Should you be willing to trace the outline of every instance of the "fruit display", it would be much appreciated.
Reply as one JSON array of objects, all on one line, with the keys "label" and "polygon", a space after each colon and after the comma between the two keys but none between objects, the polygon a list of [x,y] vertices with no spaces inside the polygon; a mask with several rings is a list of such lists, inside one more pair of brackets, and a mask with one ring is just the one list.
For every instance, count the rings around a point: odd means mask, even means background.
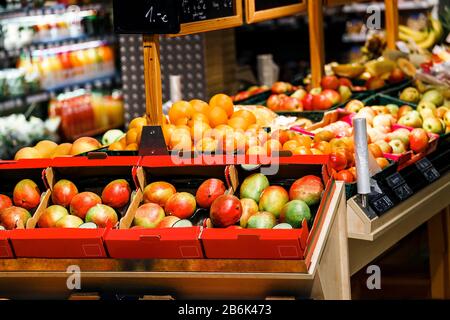
[{"label": "fruit display", "polygon": [[429,17],[428,25],[422,30],[415,30],[407,26],[403,25],[399,25],[399,39],[406,42],[412,42],[420,48],[423,49],[431,49],[434,45],[440,41],[443,35],[443,28],[442,23],[437,19],[432,18],[434,17]]},{"label": "fruit display", "polygon": [[92,229],[99,228],[114,227],[118,222],[121,214],[127,206],[130,201],[131,193],[131,189],[127,181],[123,179],[119,179],[112,181],[105,186],[99,194],[89,191],[80,191],[73,182],[66,179],[60,179],[53,187],[52,191],[51,204],[40,213],[37,222],[37,228],[87,228]]},{"label": "fruit display", "polygon": [[[349,99],[352,95],[352,82],[346,78],[340,78],[333,76],[327,76],[322,79],[320,88],[309,89],[309,91],[303,88],[297,88],[290,95],[286,94],[293,91],[293,87],[279,85],[277,86],[283,89],[287,88],[292,89],[274,93],[270,96],[266,103],[268,108],[276,112],[291,111],[296,111],[327,110]],[[273,88],[271,92],[275,92]]]},{"label": "fruit display", "polygon": [[417,87],[410,87],[406,88],[400,92],[399,98],[404,101],[417,104],[417,109],[413,111],[413,108],[403,108],[403,112],[399,115],[398,124],[415,128],[422,128],[427,132],[438,134],[448,133],[450,130],[449,112],[450,108],[450,91],[447,87],[425,86],[417,81]]},{"label": "fruit display", "polygon": [[239,102],[250,98],[261,93],[268,92],[270,88],[266,86],[253,86],[244,91],[242,91],[231,97],[233,101],[234,102],[239,103]]},{"label": "fruit display", "polygon": [[0,226],[7,230],[12,230],[18,228],[24,228],[27,222],[32,216],[32,215],[40,203],[41,197],[41,191],[36,183],[30,179],[23,179],[16,184],[10,196],[6,194],[0,194]]},{"label": "fruit display", "polygon": [[83,89],[60,95],[49,103],[49,117],[61,119],[60,131],[65,140],[72,141],[81,136],[95,135],[106,131],[110,129],[121,127],[124,123],[124,104],[122,96],[119,91],[115,91],[110,94],[106,94],[94,92],[89,92]]},{"label": "fruit display", "polygon": [[289,190],[277,185],[271,185],[267,177],[259,172],[247,177],[242,183],[239,189],[239,194],[234,195],[228,191],[223,181],[216,178],[207,179],[192,193],[177,191],[174,185],[165,181],[155,181],[145,187],[143,201],[137,210],[133,219],[132,228],[159,228],[186,227],[197,225],[212,228],[236,228],[259,229],[271,229],[282,223],[287,225],[283,228],[301,228],[303,221],[311,222],[312,216],[311,207],[315,206],[320,202],[324,188],[322,181],[318,176],[309,175],[297,180],[293,183]]}]

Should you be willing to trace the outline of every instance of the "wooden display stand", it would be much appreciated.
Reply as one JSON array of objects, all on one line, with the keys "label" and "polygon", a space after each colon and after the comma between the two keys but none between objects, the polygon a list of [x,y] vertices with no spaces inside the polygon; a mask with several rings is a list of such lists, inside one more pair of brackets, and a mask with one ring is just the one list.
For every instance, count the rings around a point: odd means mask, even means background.
[{"label": "wooden display stand", "polygon": [[[123,294],[169,296],[177,299],[222,298],[236,299],[250,298],[285,297],[327,299],[350,299],[350,286],[346,231],[346,214],[345,189],[343,183],[336,183],[328,205],[328,211],[321,222],[322,226],[315,242],[315,246],[304,261],[294,260],[287,261],[273,260],[138,260],[94,259],[90,260],[20,259],[0,260],[0,298],[16,299],[36,298],[37,292],[40,299],[46,298],[65,299],[80,299],[97,298],[92,292],[103,292]],[[81,268],[81,291],[67,289],[67,281],[71,273],[66,272],[68,267],[74,265]]]}]

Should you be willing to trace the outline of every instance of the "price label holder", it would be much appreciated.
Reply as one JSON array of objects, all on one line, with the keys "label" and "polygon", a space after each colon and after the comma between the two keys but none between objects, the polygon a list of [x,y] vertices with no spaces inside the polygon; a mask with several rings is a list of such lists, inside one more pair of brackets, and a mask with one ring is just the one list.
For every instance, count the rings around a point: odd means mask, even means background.
[{"label": "price label holder", "polygon": [[180,4],[179,0],[141,0],[137,1],[125,0],[113,0],[114,11],[113,11],[115,32],[123,34],[172,34],[180,32]]},{"label": "price label holder", "polygon": [[143,128],[140,148],[139,149],[139,156],[158,156],[169,155],[169,152],[165,143],[163,132],[161,126],[144,126]]},{"label": "price label holder", "polygon": [[410,186],[406,183],[405,179],[401,176],[401,174],[397,172],[391,175],[386,178],[387,185],[391,188],[393,194],[401,201],[403,201],[412,196],[414,192],[413,191]]},{"label": "price label holder", "polygon": [[432,183],[440,178],[440,174],[438,170],[434,167],[431,161],[427,158],[424,158],[420,160],[415,164],[416,167],[422,174],[428,183]]},{"label": "price label holder", "polygon": [[394,207],[395,205],[394,201],[392,201],[390,196],[384,193],[373,192],[368,195],[368,202],[369,206],[365,209],[362,204],[362,198],[360,194],[355,197],[355,202],[359,205],[369,219],[372,220],[382,215]]}]

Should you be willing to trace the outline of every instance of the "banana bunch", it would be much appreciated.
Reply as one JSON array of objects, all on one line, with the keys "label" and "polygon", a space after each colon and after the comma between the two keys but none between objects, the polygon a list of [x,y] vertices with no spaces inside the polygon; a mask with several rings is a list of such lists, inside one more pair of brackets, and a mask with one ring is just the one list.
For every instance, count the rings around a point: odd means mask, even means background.
[{"label": "banana bunch", "polygon": [[410,28],[406,26],[402,25],[399,26],[399,32],[400,30],[399,36],[400,40],[407,42],[411,41],[416,43],[419,48],[424,49],[430,49],[442,38],[443,34],[443,28],[441,23],[438,19],[430,18],[430,27],[425,31],[417,31]]}]

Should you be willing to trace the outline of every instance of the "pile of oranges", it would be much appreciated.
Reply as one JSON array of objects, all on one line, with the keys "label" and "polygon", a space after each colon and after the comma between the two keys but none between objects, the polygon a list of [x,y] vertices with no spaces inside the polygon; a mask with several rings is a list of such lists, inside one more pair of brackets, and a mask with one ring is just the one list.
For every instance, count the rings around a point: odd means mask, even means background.
[{"label": "pile of oranges", "polygon": [[134,119],[130,122],[129,127],[127,132],[120,140],[113,143],[109,145],[108,150],[113,151],[135,151],[139,150],[140,141],[141,141],[143,127],[148,125],[146,117],[139,117]]},{"label": "pile of oranges", "polygon": [[190,151],[224,153],[233,153],[237,152],[251,154],[268,154],[275,149],[278,151],[282,147],[279,141],[271,138],[271,136],[258,125],[256,117],[253,112],[246,110],[235,110],[233,101],[230,97],[224,94],[217,94],[207,103],[200,100],[184,101],[180,101],[173,104],[169,111],[167,121],[163,126],[163,130],[165,141],[169,149],[175,151]]}]

